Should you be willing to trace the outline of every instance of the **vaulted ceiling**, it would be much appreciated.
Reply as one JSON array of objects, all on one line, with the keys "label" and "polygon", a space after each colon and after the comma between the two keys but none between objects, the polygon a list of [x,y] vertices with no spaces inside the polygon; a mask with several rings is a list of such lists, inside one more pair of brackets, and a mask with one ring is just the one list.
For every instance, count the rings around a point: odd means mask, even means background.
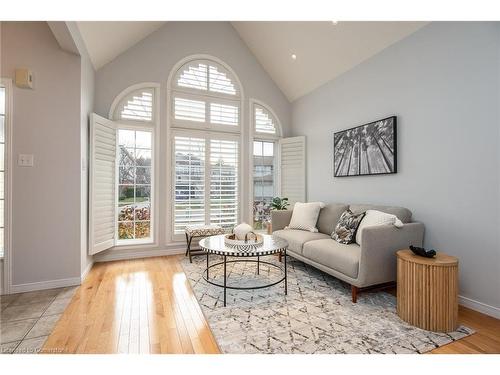
[{"label": "vaulted ceiling", "polygon": [[[271,77],[289,100],[293,101],[345,72],[394,43],[402,39],[424,26],[426,22],[275,22],[250,22],[231,22],[234,28]],[[95,68],[100,68],[162,26],[166,22],[122,22],[101,21],[97,22],[77,22],[79,29]]]}]

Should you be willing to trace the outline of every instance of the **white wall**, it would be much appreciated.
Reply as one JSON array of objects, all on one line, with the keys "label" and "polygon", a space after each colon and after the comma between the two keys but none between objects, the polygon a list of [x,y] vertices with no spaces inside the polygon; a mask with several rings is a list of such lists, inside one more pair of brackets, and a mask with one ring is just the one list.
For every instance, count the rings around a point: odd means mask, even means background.
[{"label": "white wall", "polygon": [[[160,231],[159,248],[171,241],[165,230],[168,215],[165,209],[169,195],[170,187],[165,187],[167,165],[168,143],[166,137],[166,105],[167,79],[174,65],[186,56],[196,54],[208,54],[223,60],[235,71],[242,83],[245,99],[245,104],[242,118],[244,125],[248,125],[249,119],[248,98],[255,98],[264,102],[273,108],[284,127],[285,134],[287,134],[290,123],[291,106],[285,97],[254,57],[229,22],[170,22],[137,44],[97,71],[96,80],[95,109],[98,114],[107,117],[112,100],[123,90],[131,85],[142,82],[156,82],[161,84],[161,103],[160,162],[159,227]],[[248,182],[242,186],[242,197],[245,197],[243,217],[248,217]],[[248,164],[248,137],[245,143],[243,163]]]},{"label": "white wall", "polygon": [[[60,49],[49,28],[45,22],[2,22],[1,49],[1,77],[14,78],[14,69],[23,67],[31,69],[34,74],[34,90],[13,88],[13,175],[12,276],[14,288],[26,284],[65,279],[79,278],[81,269],[80,242],[80,190],[81,180],[80,169],[81,125],[80,110],[80,86],[81,76],[79,56],[64,52]],[[19,168],[15,162],[19,153],[34,154],[34,168]]]},{"label": "white wall", "polygon": [[[425,245],[456,256],[460,259],[460,295],[487,305],[483,307],[498,314],[500,303],[500,246],[499,235],[500,165],[499,148],[500,29],[497,23],[432,23],[332,81],[293,103],[293,135],[307,135],[308,199],[336,202],[358,203],[362,202],[406,206],[412,211],[415,219],[426,224]],[[393,114],[398,116],[398,173],[394,175],[339,178],[333,178],[333,132],[376,120]]]}]

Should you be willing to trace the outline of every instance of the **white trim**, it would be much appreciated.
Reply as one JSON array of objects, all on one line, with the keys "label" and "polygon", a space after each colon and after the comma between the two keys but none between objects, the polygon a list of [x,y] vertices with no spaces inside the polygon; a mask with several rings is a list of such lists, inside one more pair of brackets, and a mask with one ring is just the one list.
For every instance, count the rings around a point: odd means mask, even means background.
[{"label": "white trim", "polygon": [[11,288],[11,294],[18,293],[27,292],[41,290],[57,288],[72,286],[76,286],[81,284],[81,277],[81,276],[63,279],[51,280],[31,283],[12,285]]},{"label": "white trim", "polygon": [[[214,56],[206,54],[193,54],[185,57],[176,63],[172,68],[167,79],[166,108],[166,140],[167,142],[165,172],[167,195],[171,199],[167,199],[166,210],[166,217],[171,220],[166,220],[165,227],[165,237],[167,242],[176,242],[172,218],[174,214],[173,206],[171,197],[175,194],[175,182],[172,176],[173,148],[173,139],[172,134],[174,130],[179,132],[180,128],[174,128],[172,119],[173,107],[172,109],[173,93],[178,88],[173,86],[173,81],[176,76],[179,69],[188,62],[194,60],[207,60],[212,61],[220,65],[230,73],[238,85],[239,91],[239,97],[240,107],[239,145],[239,171],[238,180],[240,189],[238,190],[239,196],[242,201],[241,207],[239,208],[238,219],[241,220],[245,206],[244,199],[245,195],[244,186],[244,178],[248,178],[247,167],[248,163],[244,164],[245,132],[245,125],[250,126],[245,123],[245,104],[244,88],[237,74],[230,66],[220,59]],[[221,94],[221,98],[228,97],[228,95]],[[234,136],[238,136],[238,133],[233,133]],[[232,134],[229,130],[226,134]]]},{"label": "white trim", "polygon": [[12,206],[12,150],[13,128],[12,124],[13,110],[13,87],[11,78],[0,78],[0,85],[6,88],[5,103],[6,110],[5,113],[5,129],[4,136],[5,140],[4,179],[4,247],[3,270],[3,293],[6,294],[12,293]]},{"label": "white trim", "polygon": [[92,268],[94,264],[94,263],[93,259],[87,266],[83,272],[80,277],[80,283],[83,283],[88,274]]},{"label": "white trim", "polygon": [[94,262],[102,262],[143,258],[184,254],[185,252],[185,244],[179,243],[180,244],[175,244],[165,248],[152,250],[150,249],[144,248],[140,250],[132,251],[121,251],[113,250],[106,254],[101,254],[94,257]]},{"label": "white trim", "polygon": [[495,318],[500,320],[500,308],[489,305],[469,298],[459,295],[458,300],[459,300],[459,304],[463,306],[484,314]]}]

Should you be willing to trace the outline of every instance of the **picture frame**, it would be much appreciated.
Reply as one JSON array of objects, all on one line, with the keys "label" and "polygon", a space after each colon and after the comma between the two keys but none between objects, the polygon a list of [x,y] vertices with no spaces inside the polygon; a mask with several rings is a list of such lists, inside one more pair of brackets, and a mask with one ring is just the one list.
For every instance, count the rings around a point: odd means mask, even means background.
[{"label": "picture frame", "polygon": [[385,118],[334,133],[333,140],[333,156],[334,154],[333,167],[334,177],[342,177],[367,176],[393,174],[397,173],[397,117],[393,115]]}]

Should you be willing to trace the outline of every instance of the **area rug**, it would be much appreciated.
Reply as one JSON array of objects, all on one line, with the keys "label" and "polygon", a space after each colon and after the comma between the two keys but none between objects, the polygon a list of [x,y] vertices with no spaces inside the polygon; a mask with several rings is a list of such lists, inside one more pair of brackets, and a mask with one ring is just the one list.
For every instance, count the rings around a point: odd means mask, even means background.
[{"label": "area rug", "polygon": [[[308,265],[288,257],[288,295],[284,296],[284,285],[280,284],[265,289],[249,290],[227,290],[227,307],[223,307],[223,290],[206,282],[201,276],[206,264],[206,257],[193,257],[193,264],[186,257],[181,263],[222,353],[327,353],[423,353],[475,333],[470,329],[461,325],[456,331],[448,333],[438,333],[427,331],[408,325],[396,315],[396,297],[386,292],[361,293],[356,304],[352,303],[350,289],[338,280]],[[256,275],[256,263],[227,263],[228,284],[244,286],[267,283],[280,278],[280,271],[273,267],[261,265],[260,275]],[[218,283],[222,282],[222,265],[209,270]],[[211,255],[210,264],[220,261],[219,256]],[[277,257],[271,256],[265,259],[278,265]]]}]

